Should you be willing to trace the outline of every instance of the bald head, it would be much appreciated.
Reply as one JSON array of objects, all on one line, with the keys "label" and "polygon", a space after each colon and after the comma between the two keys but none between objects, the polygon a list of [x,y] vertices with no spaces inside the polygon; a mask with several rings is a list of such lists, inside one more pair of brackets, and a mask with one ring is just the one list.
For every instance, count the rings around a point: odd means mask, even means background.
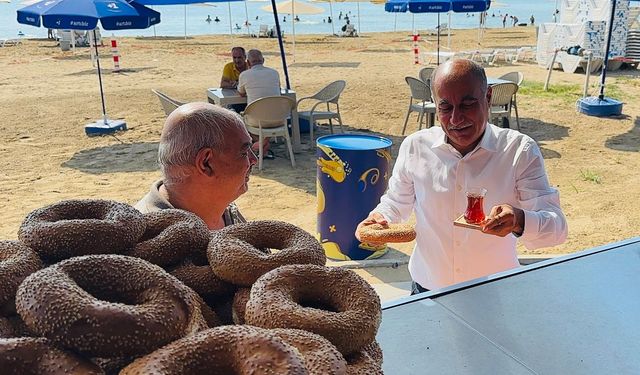
[{"label": "bald head", "polygon": [[465,59],[452,59],[440,65],[433,71],[431,79],[433,96],[437,96],[437,92],[442,84],[461,81],[470,78],[476,79],[483,91],[485,95],[487,91],[487,81],[486,74],[483,67],[479,64],[471,60]]},{"label": "bald head", "polygon": [[247,55],[247,59],[251,65],[263,64],[264,62],[264,58],[261,51],[256,49],[250,49]]},{"label": "bald head", "polygon": [[195,163],[197,153],[204,148],[211,148],[215,150],[224,150],[224,134],[232,130],[244,127],[243,121],[237,113],[208,103],[200,102],[195,102],[182,105],[172,112],[167,118],[161,134],[158,155],[158,162],[163,174],[165,184],[181,181],[185,176],[185,169]]}]

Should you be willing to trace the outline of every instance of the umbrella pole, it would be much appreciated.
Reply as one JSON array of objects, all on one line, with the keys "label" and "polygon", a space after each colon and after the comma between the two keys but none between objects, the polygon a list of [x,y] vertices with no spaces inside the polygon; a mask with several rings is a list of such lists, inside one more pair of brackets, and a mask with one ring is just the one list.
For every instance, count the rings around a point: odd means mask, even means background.
[{"label": "umbrella pole", "polygon": [[358,22],[358,32],[361,33],[362,33],[362,30],[360,20],[360,11],[359,2],[360,1],[356,2],[357,6]]},{"label": "umbrella pole", "polygon": [[274,16],[275,23],[280,51],[283,66],[283,70],[285,77],[286,87],[288,90],[291,89],[288,71],[287,66],[285,53],[281,30],[276,6],[275,0],[271,0],[272,8]]},{"label": "umbrella pole", "polygon": [[292,8],[292,16],[293,18],[291,22],[292,24],[292,40],[293,38],[292,47],[292,57],[294,64],[295,62],[295,0],[294,0],[291,2]]},{"label": "umbrella pole", "polygon": [[245,13],[246,21],[245,25],[247,28],[247,33],[250,38],[251,36],[251,34],[249,24],[249,20],[248,9],[247,2],[246,0],[244,1],[245,7]]},{"label": "umbrella pole", "polygon": [[440,47],[439,49],[440,43],[440,13],[437,13],[437,20],[438,24],[437,29],[437,65],[439,65],[439,61],[440,57],[439,55]]},{"label": "umbrella pole", "polygon": [[612,35],[614,18],[615,16],[616,0],[612,0],[610,20],[609,21],[609,28],[607,38],[607,42],[605,50],[605,54],[601,76],[600,88],[599,99],[604,101],[604,96],[606,73],[609,56],[611,40]]},{"label": "umbrella pole", "polygon": [[184,8],[184,38],[186,41],[187,37],[187,6],[185,3]]},{"label": "umbrella pole", "polygon": [[228,4],[229,21],[230,33],[233,39],[232,19],[231,21],[231,5],[230,7],[231,2],[227,2]]},{"label": "umbrella pole", "polygon": [[335,34],[334,24],[333,19],[334,19],[332,7],[332,0],[329,0],[330,10],[330,14],[332,22],[331,21],[332,35],[333,37]]},{"label": "umbrella pole", "polygon": [[449,11],[448,14],[448,29],[447,27],[448,35],[447,44],[447,48],[450,48],[451,40],[451,11]]},{"label": "umbrella pole", "polygon": [[97,70],[98,74],[100,91],[101,97],[103,117],[103,121],[105,125],[108,123],[106,111],[106,107],[105,102],[102,82],[101,77],[101,72],[99,58],[99,53],[97,43],[97,38],[95,28],[93,31],[94,45],[96,56]]}]

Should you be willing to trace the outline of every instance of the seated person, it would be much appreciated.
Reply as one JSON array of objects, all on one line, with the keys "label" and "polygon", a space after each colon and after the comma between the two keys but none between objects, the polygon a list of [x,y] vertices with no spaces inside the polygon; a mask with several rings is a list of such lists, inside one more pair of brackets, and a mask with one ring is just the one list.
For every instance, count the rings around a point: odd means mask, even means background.
[{"label": "seated person", "polygon": [[[221,88],[233,89],[237,88],[239,78],[240,74],[250,68],[247,62],[245,48],[236,46],[232,48],[231,52],[232,58],[232,62],[227,63],[224,67],[220,83]],[[235,104],[230,106],[231,109],[239,113],[245,109],[246,104]]]},{"label": "seated person", "polygon": [[143,213],[173,208],[189,211],[202,218],[210,229],[220,229],[226,226],[245,221],[233,201],[247,191],[250,173],[257,160],[251,149],[252,141],[239,115],[226,109],[207,103],[186,103],[172,112],[167,118],[161,134],[158,153],[158,161],[162,175],[162,179],[153,183],[149,192],[134,206]]},{"label": "seated person", "polygon": [[[264,97],[271,96],[280,96],[280,82],[279,73],[274,69],[264,66],[264,58],[260,50],[253,49],[248,52],[248,61],[250,69],[245,71],[240,74],[238,86],[238,92],[243,96],[247,96],[247,104]],[[269,159],[273,159],[273,155],[269,150],[269,138],[265,136],[263,144],[263,158]],[[260,145],[255,144],[253,148],[254,152],[259,152]]]}]

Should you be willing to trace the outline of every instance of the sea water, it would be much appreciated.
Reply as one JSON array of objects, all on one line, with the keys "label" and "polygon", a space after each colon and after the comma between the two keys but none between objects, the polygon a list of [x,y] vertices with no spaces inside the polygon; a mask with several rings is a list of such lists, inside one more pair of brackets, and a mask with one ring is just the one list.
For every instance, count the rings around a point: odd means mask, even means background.
[{"label": "sea water", "polygon": [[[158,6],[152,7],[161,13],[161,23],[148,29],[138,30],[105,31],[102,35],[137,36],[176,36],[218,34],[257,34],[261,24],[268,24],[270,29],[274,24],[273,14],[260,8],[271,5],[269,1],[250,0],[227,3]],[[324,13],[312,15],[298,15],[300,21],[295,23],[295,34],[340,34],[342,26],[346,23],[345,15],[360,33],[393,31],[432,30],[438,25],[438,15],[433,13],[412,14],[408,13],[385,13],[383,4],[375,4],[368,2],[331,2],[332,17],[330,11],[330,3],[317,1],[310,3],[324,9]],[[533,14],[536,23],[554,22],[554,11],[559,5],[559,0],[501,0],[493,1],[487,17],[487,27],[502,28],[502,19],[505,14],[518,16],[519,23],[530,23],[530,18]],[[25,7],[15,0],[11,3],[0,3],[0,38],[31,37],[46,37],[47,33],[45,28],[18,24],[16,20],[16,10]],[[439,23],[448,23],[453,28],[477,28],[479,24],[479,13],[451,13],[450,23],[448,14],[442,12]],[[293,16],[286,14],[279,14],[279,19],[285,35],[293,32]],[[506,27],[512,27],[512,20],[507,17]],[[209,15],[213,21],[217,17],[220,21],[205,22]],[[333,19],[333,23],[326,23],[329,16]]]}]

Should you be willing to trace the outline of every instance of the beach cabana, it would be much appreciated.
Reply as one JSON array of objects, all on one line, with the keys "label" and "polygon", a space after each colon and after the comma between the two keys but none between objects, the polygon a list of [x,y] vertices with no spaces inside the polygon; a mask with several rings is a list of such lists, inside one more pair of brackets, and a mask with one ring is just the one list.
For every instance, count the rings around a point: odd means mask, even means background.
[{"label": "beach cabana", "polygon": [[[95,29],[99,21],[103,29],[108,30],[139,29],[145,29],[160,22],[160,13],[132,1],[120,0],[112,0],[108,3],[100,0],[44,0],[28,6],[17,11],[17,19],[18,23],[39,27],[43,26],[49,28],[61,29],[92,30],[94,41],[98,40]],[[85,134],[90,135],[108,134],[120,130],[126,130],[126,123],[122,120],[111,120],[107,118],[97,42],[94,44],[102,106],[102,119],[85,126]]]}]

